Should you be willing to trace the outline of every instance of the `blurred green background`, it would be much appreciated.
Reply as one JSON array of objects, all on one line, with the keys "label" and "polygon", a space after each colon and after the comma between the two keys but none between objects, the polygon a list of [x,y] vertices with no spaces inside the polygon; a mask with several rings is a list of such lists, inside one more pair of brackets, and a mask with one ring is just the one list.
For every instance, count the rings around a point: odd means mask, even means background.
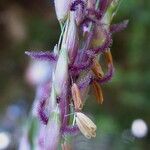
[{"label": "blurred green background", "polygon": [[[97,139],[90,141],[80,140],[81,146],[76,150],[90,149],[95,148],[95,150],[146,150],[150,149],[150,131],[146,131],[145,136],[139,138],[131,132],[133,128],[133,122],[137,119],[142,119],[149,130],[150,124],[150,71],[149,67],[150,41],[150,0],[123,0],[118,13],[113,22],[116,23],[121,21],[124,19],[129,19],[129,24],[127,29],[113,36],[114,40],[112,48],[112,52],[116,70],[116,74],[111,82],[103,86],[104,96],[105,100],[103,106],[98,106],[91,96],[87,102],[85,111],[91,113],[91,114],[97,123],[99,129]],[[33,101],[35,92],[35,88],[30,86],[25,79],[25,72],[29,62],[29,59],[24,54],[24,50],[50,50],[54,46],[58,39],[60,30],[58,22],[57,22],[54,10],[53,1],[43,0],[0,0],[0,131],[6,131],[12,135],[13,140],[20,130],[20,127],[23,121],[26,117]],[[14,143],[8,149],[14,149],[17,145],[16,139]],[[144,129],[140,126],[137,130],[143,131]],[[12,120],[11,115],[15,116]]]}]

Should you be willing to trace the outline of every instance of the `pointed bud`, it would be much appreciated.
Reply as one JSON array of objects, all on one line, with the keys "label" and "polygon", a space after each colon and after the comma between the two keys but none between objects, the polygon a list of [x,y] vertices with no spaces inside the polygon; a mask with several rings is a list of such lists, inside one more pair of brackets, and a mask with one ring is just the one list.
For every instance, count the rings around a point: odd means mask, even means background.
[{"label": "pointed bud", "polygon": [[48,114],[50,114],[52,110],[56,107],[57,103],[56,97],[56,93],[55,88],[53,82],[52,84],[50,97],[47,103],[48,103]]},{"label": "pointed bud", "polygon": [[68,31],[68,35],[66,40],[67,48],[69,52],[69,57],[70,63],[73,63],[75,58],[76,57],[79,45],[79,41],[77,27],[75,20],[74,15],[72,12],[70,15],[70,23]]},{"label": "pointed bud", "polygon": [[68,50],[69,58],[70,63],[73,63],[75,58],[77,54],[79,43],[78,33],[77,28],[76,22],[74,16],[74,12],[71,12],[70,15],[70,19],[68,25],[66,27],[63,39],[63,42],[61,43],[65,44]]},{"label": "pointed bud", "polygon": [[77,125],[79,128],[81,132],[85,137],[89,139],[93,137],[96,137],[96,131],[97,127],[96,126],[90,119],[90,118],[87,117],[87,116],[80,112],[77,112],[76,115],[76,121]]},{"label": "pointed bud", "polygon": [[71,88],[72,96],[74,102],[75,110],[82,110],[83,106],[83,104],[81,98],[80,92],[78,86],[74,83]]},{"label": "pointed bud", "polygon": [[51,114],[49,118],[49,119],[48,123],[46,127],[45,140],[45,146],[44,150],[57,150],[58,148],[60,137],[60,112],[58,107],[56,107],[56,108]]},{"label": "pointed bud", "polygon": [[62,46],[62,49],[61,49],[59,57],[56,65],[56,69],[54,75],[54,84],[57,95],[60,95],[64,87],[66,82],[67,82],[68,74],[68,54],[66,46]]},{"label": "pointed bud", "polygon": [[54,1],[55,3],[55,7],[57,18],[60,22],[64,21],[66,18],[70,10],[71,0],[56,0]]}]

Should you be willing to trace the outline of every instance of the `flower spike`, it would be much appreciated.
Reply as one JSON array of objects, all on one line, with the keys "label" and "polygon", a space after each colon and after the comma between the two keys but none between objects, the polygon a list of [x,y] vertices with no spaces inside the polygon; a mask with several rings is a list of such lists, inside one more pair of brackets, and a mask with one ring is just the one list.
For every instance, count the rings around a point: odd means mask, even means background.
[{"label": "flower spike", "polygon": [[[82,112],[90,88],[93,87],[97,102],[101,105],[104,100],[101,85],[111,80],[114,74],[114,69],[113,60],[110,47],[112,43],[112,34],[120,31],[127,27],[128,21],[126,20],[118,24],[111,25],[112,20],[117,11],[118,6],[121,0],[54,0],[54,2],[57,18],[60,24],[61,30],[59,41],[55,45],[53,52],[47,51],[26,51],[25,53],[32,58],[39,62],[48,62],[48,67],[44,67],[45,63],[42,64],[43,68],[49,68],[48,73],[36,84],[37,88],[36,96],[33,107],[34,107],[29,120],[24,141],[22,143],[27,143],[27,149],[50,150],[57,150],[62,148],[62,150],[71,150],[73,143],[71,138],[81,132],[88,140],[96,136],[97,127],[91,119]],[[38,76],[39,70],[37,72],[31,68],[30,74],[34,72],[34,76]],[[103,71],[105,66],[107,67],[107,72]],[[104,55],[105,62],[101,59]],[[24,150],[22,145],[20,150]],[[31,130],[34,129],[34,132]]]}]

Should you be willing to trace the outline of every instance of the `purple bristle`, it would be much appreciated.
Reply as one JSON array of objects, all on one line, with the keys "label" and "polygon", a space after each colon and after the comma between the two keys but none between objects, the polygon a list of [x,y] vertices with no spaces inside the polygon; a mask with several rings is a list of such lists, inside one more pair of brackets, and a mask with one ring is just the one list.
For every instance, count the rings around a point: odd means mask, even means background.
[{"label": "purple bristle", "polygon": [[55,61],[57,60],[57,56],[55,54],[48,51],[44,52],[40,51],[36,52],[30,51],[26,51],[25,54],[26,54],[32,58],[34,59],[41,60]]},{"label": "purple bristle", "polygon": [[114,67],[111,65],[109,65],[108,71],[104,76],[102,79],[97,79],[97,81],[101,84],[103,84],[111,80],[114,74]]},{"label": "purple bristle", "polygon": [[43,100],[39,102],[38,115],[38,116],[42,123],[46,125],[48,122],[48,116],[46,115],[44,107],[45,107],[46,100]]},{"label": "purple bristle", "polygon": [[123,22],[116,24],[110,26],[110,32],[113,33],[119,32],[125,29],[127,26],[129,22],[128,20],[124,20]]},{"label": "purple bristle", "polygon": [[70,69],[71,72],[76,74],[87,69],[89,69],[92,64],[92,60],[90,59],[89,59],[85,62],[84,62],[71,66]]},{"label": "purple bristle", "polygon": [[80,90],[81,90],[89,86],[93,79],[93,76],[90,71],[84,78],[79,81],[79,83],[77,83],[78,86]]}]

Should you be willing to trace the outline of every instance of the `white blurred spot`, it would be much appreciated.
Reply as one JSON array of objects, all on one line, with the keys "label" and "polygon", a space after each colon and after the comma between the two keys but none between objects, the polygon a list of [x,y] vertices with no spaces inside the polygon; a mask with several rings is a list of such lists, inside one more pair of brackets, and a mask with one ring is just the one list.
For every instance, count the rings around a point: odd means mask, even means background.
[{"label": "white blurred spot", "polygon": [[4,132],[0,132],[0,150],[6,149],[9,145],[10,143],[10,138],[9,134]]},{"label": "white blurred spot", "polygon": [[134,136],[138,138],[142,138],[146,136],[148,132],[148,128],[146,122],[144,120],[140,119],[135,119],[137,120],[134,120],[132,124],[131,131]]},{"label": "white blurred spot", "polygon": [[30,84],[34,84],[34,85],[43,83],[50,79],[51,78],[52,70],[52,64],[50,62],[46,61],[33,61],[30,65],[28,69],[27,70],[27,76],[26,74],[27,79]]}]

